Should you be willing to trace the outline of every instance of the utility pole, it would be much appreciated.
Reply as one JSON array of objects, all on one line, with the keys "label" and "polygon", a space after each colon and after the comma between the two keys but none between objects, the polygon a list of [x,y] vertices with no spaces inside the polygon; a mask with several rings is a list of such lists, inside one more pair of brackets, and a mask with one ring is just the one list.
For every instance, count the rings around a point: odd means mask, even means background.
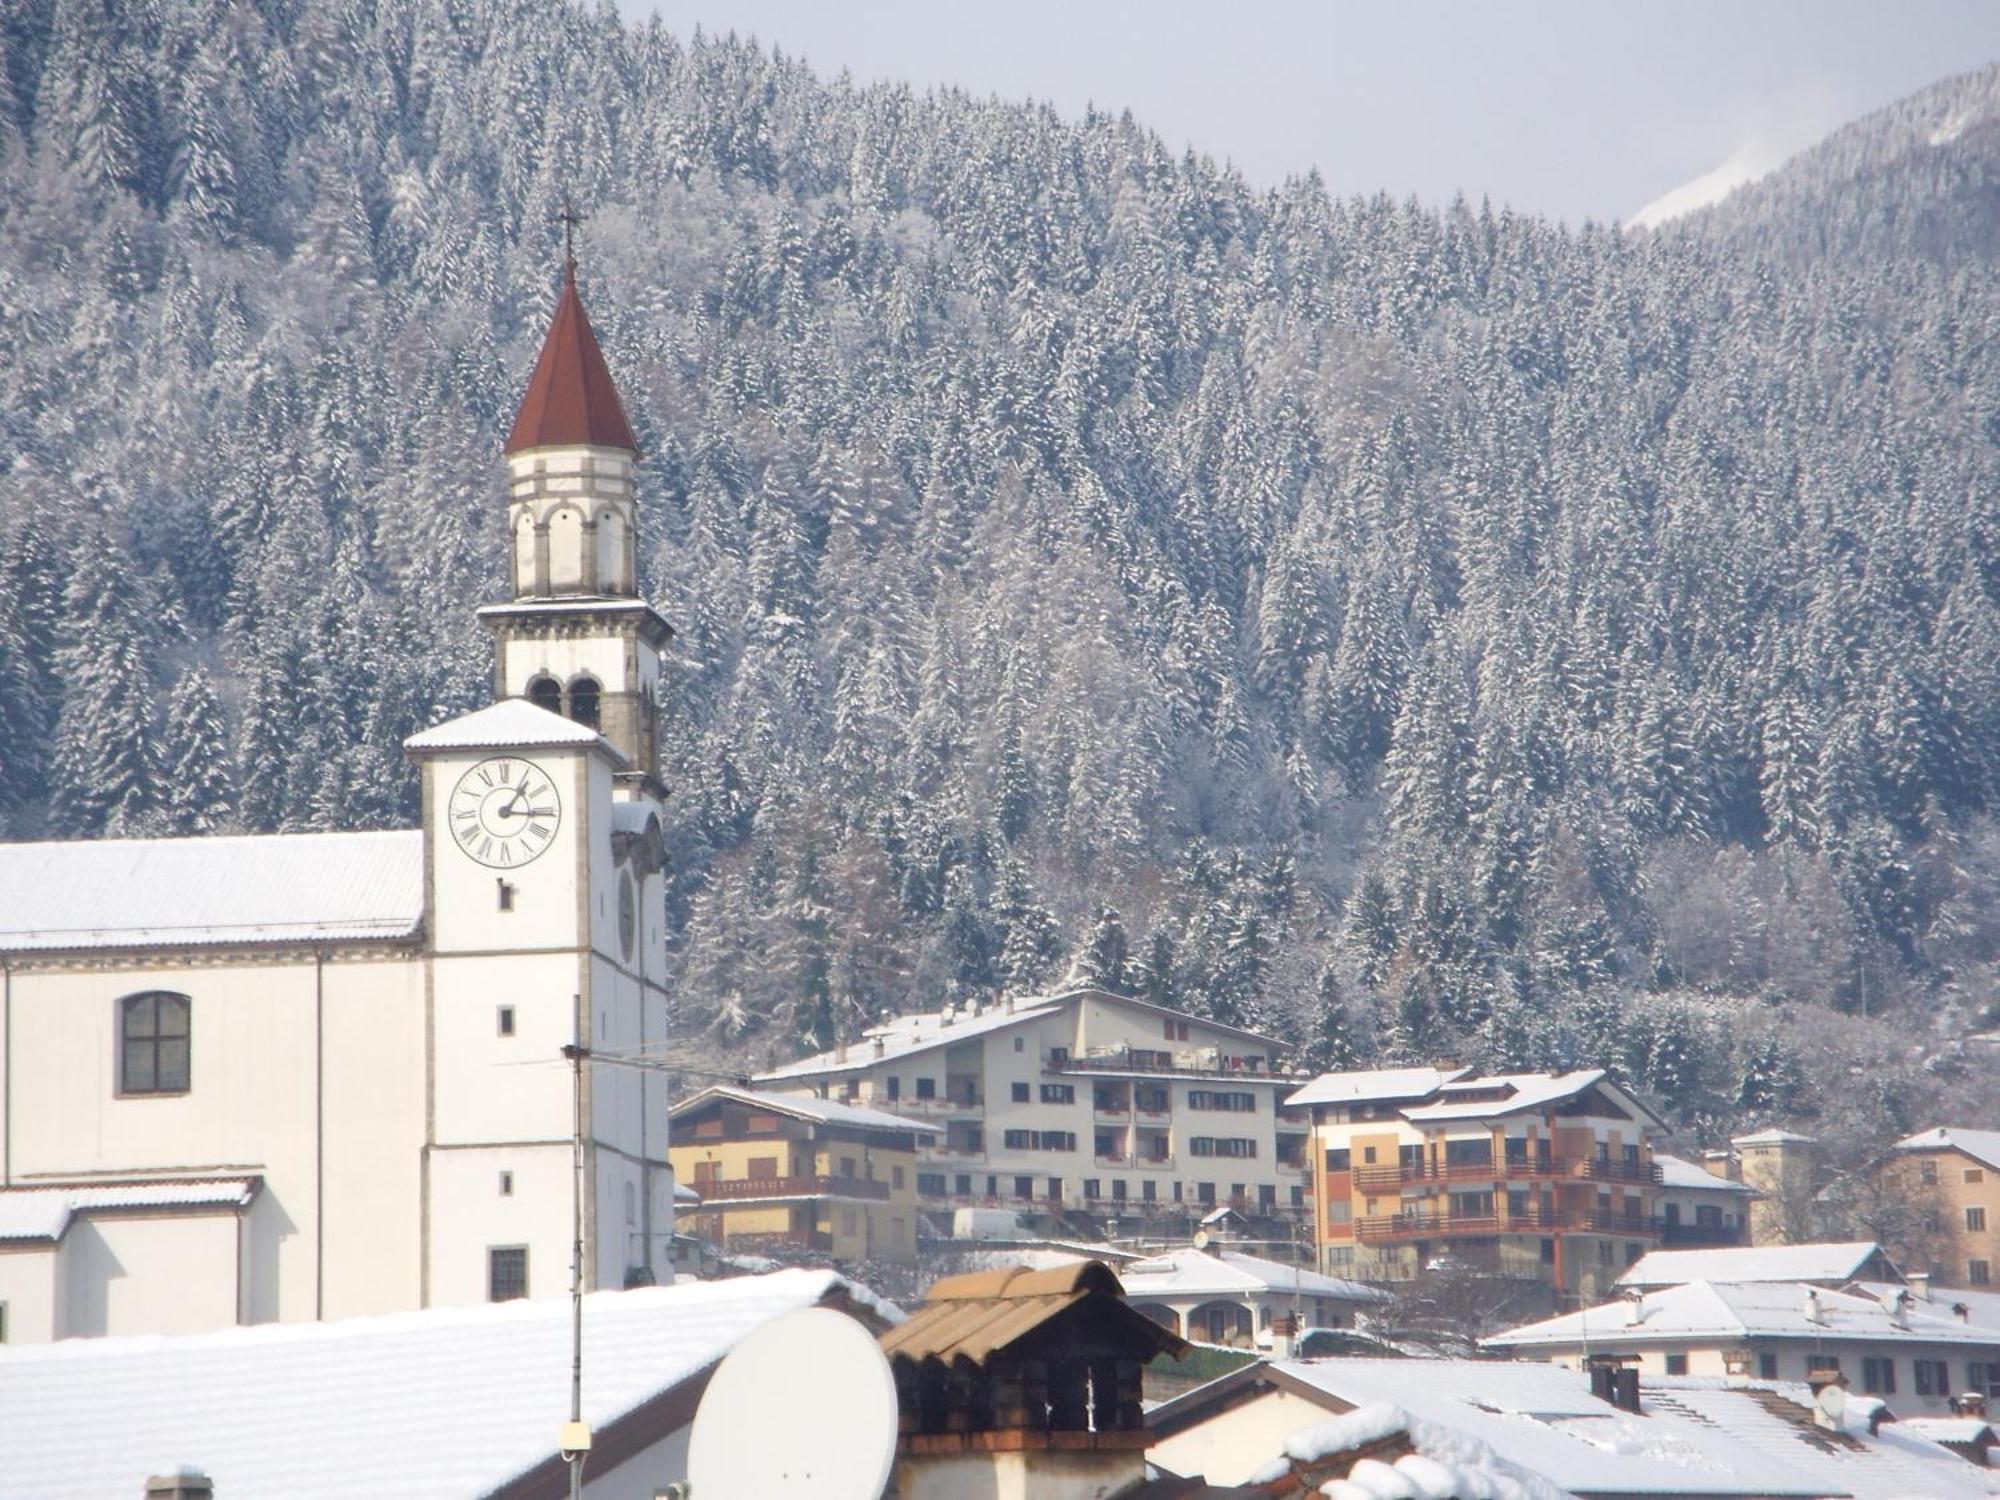
[{"label": "utility pole", "polygon": [[590,1433],[582,1418],[581,1402],[583,1349],[582,1320],[584,1279],[584,1066],[591,1053],[580,1039],[562,1048],[562,1055],[571,1063],[573,1090],[573,1244],[571,1289],[572,1311],[572,1359],[570,1414],[561,1436],[560,1451],[568,1467],[570,1500],[582,1500],[584,1463],[590,1447]]}]

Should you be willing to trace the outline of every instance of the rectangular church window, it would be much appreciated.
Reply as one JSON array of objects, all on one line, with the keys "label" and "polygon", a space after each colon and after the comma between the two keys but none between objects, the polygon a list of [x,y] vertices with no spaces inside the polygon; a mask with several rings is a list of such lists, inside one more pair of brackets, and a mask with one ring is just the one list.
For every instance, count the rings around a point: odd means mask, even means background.
[{"label": "rectangular church window", "polygon": [[186,1093],[190,1086],[190,1001],[188,996],[163,992],[152,992],[126,997],[119,1002],[120,1058],[119,1093],[129,1095]]},{"label": "rectangular church window", "polygon": [[527,1248],[523,1246],[489,1247],[489,1301],[498,1302],[523,1298],[527,1296]]}]

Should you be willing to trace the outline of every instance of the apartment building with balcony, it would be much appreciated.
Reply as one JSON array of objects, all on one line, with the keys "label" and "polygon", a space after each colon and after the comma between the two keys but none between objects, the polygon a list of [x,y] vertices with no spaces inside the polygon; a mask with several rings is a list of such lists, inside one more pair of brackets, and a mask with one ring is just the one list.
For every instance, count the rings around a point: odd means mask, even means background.
[{"label": "apartment building with balcony", "polygon": [[922,1208],[1000,1207],[1056,1220],[1079,1209],[1133,1231],[1148,1222],[1190,1220],[1226,1204],[1252,1216],[1293,1217],[1306,1213],[1306,1115],[1281,1103],[1303,1079],[1280,1069],[1277,1040],[1099,990],[1081,989],[974,1008],[904,1016],[866,1032],[857,1042],[759,1075],[757,1085],[933,1122],[940,1130],[918,1145],[917,1197]]},{"label": "apartment building with balcony", "polygon": [[1621,1271],[1662,1239],[1657,1203],[1663,1175],[1652,1155],[1651,1136],[1663,1128],[1657,1116],[1600,1070],[1478,1077],[1470,1069],[1418,1067],[1325,1075],[1288,1096],[1287,1105],[1309,1111],[1320,1267],[1329,1274],[1373,1280],[1410,1279],[1443,1255],[1485,1271],[1547,1282],[1562,1299],[1606,1295]]},{"label": "apartment building with balcony", "polygon": [[691,1213],[704,1239],[729,1251],[807,1250],[841,1260],[916,1259],[916,1183],[918,1144],[942,1133],[938,1124],[899,1118],[877,1110],[795,1095],[772,1094],[718,1085],[685,1098],[672,1109],[670,1160],[679,1181],[691,1185],[701,1200]]}]

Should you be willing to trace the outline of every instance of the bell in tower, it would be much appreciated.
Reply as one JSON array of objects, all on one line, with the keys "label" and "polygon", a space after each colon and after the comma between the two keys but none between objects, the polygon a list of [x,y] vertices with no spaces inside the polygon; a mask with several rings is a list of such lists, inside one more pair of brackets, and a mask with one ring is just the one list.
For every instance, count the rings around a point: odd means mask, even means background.
[{"label": "bell in tower", "polygon": [[509,553],[514,600],[480,610],[480,619],[497,637],[496,697],[519,697],[599,730],[632,764],[625,780],[657,797],[657,728],[661,659],[672,629],[639,595],[633,468],[637,450],[623,407],[577,289],[574,259],[567,256],[561,292],[521,406],[507,440]]}]

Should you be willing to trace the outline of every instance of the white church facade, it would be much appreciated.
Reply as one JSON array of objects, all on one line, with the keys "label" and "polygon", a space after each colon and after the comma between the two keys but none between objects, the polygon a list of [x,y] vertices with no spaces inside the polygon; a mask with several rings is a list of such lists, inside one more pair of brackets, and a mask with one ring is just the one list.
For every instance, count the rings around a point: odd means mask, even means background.
[{"label": "white church facade", "polygon": [[[666,1035],[663,851],[654,733],[668,623],[637,594],[632,437],[570,270],[507,448],[513,600],[480,611],[496,645],[495,702],[406,741],[423,781],[420,828],[372,832],[0,845],[0,1341],[321,1319],[564,1291],[571,1275],[574,1098],[565,1044],[626,1056],[657,1048]],[[596,1289],[670,1279],[674,1203],[665,1076],[603,1059],[583,1071],[585,1282]]]}]

